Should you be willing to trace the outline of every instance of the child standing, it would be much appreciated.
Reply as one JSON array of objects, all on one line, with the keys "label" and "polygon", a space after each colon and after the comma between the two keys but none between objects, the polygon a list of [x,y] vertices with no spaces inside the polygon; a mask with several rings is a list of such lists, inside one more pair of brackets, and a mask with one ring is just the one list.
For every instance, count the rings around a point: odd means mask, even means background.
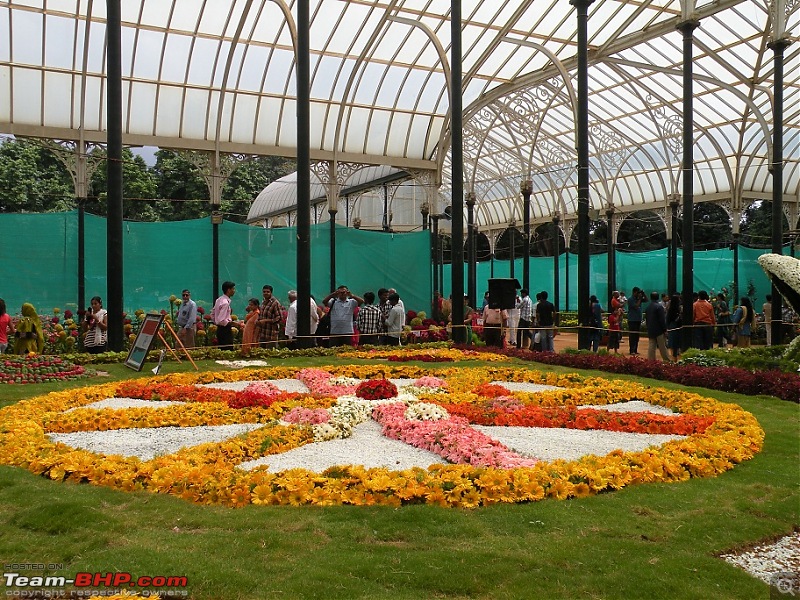
[{"label": "child standing", "polygon": [[609,351],[613,349],[614,353],[618,353],[621,337],[621,326],[623,315],[623,310],[622,306],[619,306],[608,315],[609,332],[607,348]]}]

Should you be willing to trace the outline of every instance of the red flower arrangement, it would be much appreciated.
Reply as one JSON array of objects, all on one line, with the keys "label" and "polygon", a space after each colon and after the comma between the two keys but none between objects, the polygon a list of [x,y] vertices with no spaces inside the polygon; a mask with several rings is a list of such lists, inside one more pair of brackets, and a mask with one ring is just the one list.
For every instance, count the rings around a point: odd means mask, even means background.
[{"label": "red flower arrangement", "polygon": [[392,382],[386,379],[372,379],[359,384],[355,392],[357,397],[368,400],[375,400],[392,398],[397,397],[398,393],[397,388]]}]

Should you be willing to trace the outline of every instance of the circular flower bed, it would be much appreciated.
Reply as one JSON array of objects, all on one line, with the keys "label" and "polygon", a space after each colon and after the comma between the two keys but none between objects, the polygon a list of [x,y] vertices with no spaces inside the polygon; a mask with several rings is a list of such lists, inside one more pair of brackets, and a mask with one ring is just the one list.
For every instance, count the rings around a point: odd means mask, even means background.
[{"label": "circular flower bed", "polygon": [[87,376],[85,369],[81,366],[72,363],[56,356],[32,355],[19,356],[13,355],[1,355],[0,360],[0,383],[12,383],[23,384],[75,379]]},{"label": "circular flower bed", "polygon": [[[219,373],[179,374],[53,393],[0,410],[0,461],[58,480],[85,482],[126,490],[144,490],[175,495],[194,502],[240,506],[250,504],[351,504],[355,505],[421,503],[468,507],[497,503],[586,496],[638,483],[676,481],[716,475],[753,456],[762,446],[764,434],[754,417],[739,407],[690,393],[654,388],[632,383],[511,368],[426,369],[395,364],[304,369],[274,368]],[[284,452],[320,440],[344,437],[356,424],[371,417],[382,425],[383,435],[435,452],[452,463],[398,471],[354,465],[334,466],[321,473],[297,469],[271,473],[262,467],[247,471],[237,467],[241,463]],[[569,428],[658,431],[676,432],[689,436],[638,452],[614,451],[605,456],[588,455],[576,460],[547,462],[516,453],[471,426],[485,422]],[[52,441],[48,434],[71,431],[227,424],[259,424],[258,428],[223,442],[201,444],[148,460],[114,455],[100,455]],[[402,390],[395,396],[369,402],[355,396],[355,389],[365,380],[379,381],[390,378],[413,379],[414,395]],[[663,406],[680,413],[668,423],[657,415],[638,413],[609,416],[578,404],[607,405],[636,400]],[[290,393],[261,382],[239,391],[194,387],[199,384],[287,379],[303,380],[312,393]],[[85,406],[103,399],[128,396],[157,400],[180,399],[185,402],[158,408],[95,409]],[[559,387],[538,392],[515,391],[514,382],[533,383]]]}]

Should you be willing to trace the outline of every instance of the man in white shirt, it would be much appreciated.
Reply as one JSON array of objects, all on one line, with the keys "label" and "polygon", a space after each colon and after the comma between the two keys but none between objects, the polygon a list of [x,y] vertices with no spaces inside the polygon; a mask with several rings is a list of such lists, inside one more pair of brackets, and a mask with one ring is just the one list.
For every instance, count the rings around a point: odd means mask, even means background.
[{"label": "man in white shirt", "polygon": [[294,290],[290,290],[287,295],[289,301],[284,332],[287,339],[289,348],[294,348],[296,342],[297,332],[297,292]]},{"label": "man in white shirt", "polygon": [[[293,349],[297,347],[296,339],[298,334],[297,325],[297,299],[298,295],[296,290],[290,290],[287,295],[289,302],[284,333],[288,341],[288,346]],[[310,326],[309,331],[311,335],[315,335],[319,321],[319,313],[317,305],[313,298],[310,298]]]},{"label": "man in white shirt", "polygon": [[396,293],[389,294],[389,301],[391,308],[386,323],[386,341],[388,345],[400,345],[401,335],[405,322],[405,314],[400,305],[399,295]]},{"label": "man in white shirt", "polygon": [[[403,312],[404,316],[405,315],[405,311],[404,304],[402,300],[403,299],[399,299],[399,293],[398,296],[398,304]],[[388,291],[390,295],[393,294],[398,294],[397,290],[393,288],[389,288],[389,290]]]}]

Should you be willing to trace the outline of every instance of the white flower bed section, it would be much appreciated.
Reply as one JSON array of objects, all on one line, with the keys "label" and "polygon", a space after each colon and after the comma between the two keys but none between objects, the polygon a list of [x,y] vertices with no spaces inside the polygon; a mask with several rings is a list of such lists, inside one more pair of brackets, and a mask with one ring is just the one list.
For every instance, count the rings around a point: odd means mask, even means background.
[{"label": "white flower bed section", "polygon": [[149,460],[164,454],[170,454],[182,449],[210,442],[220,442],[249,432],[264,426],[260,424],[234,424],[231,425],[184,427],[137,428],[116,430],[51,434],[49,436],[53,441],[62,443],[70,447],[83,449],[95,453],[110,455],[134,456],[144,460]]},{"label": "white flower bed section", "polygon": [[351,436],[347,438],[308,444],[277,455],[272,455],[240,464],[239,468],[249,470],[266,465],[270,472],[278,472],[290,469],[300,468],[320,473],[328,468],[339,465],[362,465],[366,468],[385,468],[393,470],[403,470],[415,467],[426,468],[433,464],[448,464],[445,460],[433,453],[415,448],[402,442],[384,437],[381,433],[381,426],[372,419],[353,427]]},{"label": "white flower bed section", "polygon": [[575,460],[583,456],[592,454],[602,456],[618,449],[625,451],[640,451],[651,446],[657,446],[673,440],[681,439],[685,436],[661,434],[647,434],[593,430],[589,431],[563,428],[537,428],[473,425],[473,428],[484,433],[518,453],[545,461],[562,460]]},{"label": "white flower bed section", "polygon": [[[110,398],[94,402],[79,408],[104,409],[149,408],[157,409],[166,407],[171,405],[182,404],[186,402],[174,401],[155,401],[129,398],[125,397]],[[70,412],[78,409],[74,408],[64,412]]]}]

